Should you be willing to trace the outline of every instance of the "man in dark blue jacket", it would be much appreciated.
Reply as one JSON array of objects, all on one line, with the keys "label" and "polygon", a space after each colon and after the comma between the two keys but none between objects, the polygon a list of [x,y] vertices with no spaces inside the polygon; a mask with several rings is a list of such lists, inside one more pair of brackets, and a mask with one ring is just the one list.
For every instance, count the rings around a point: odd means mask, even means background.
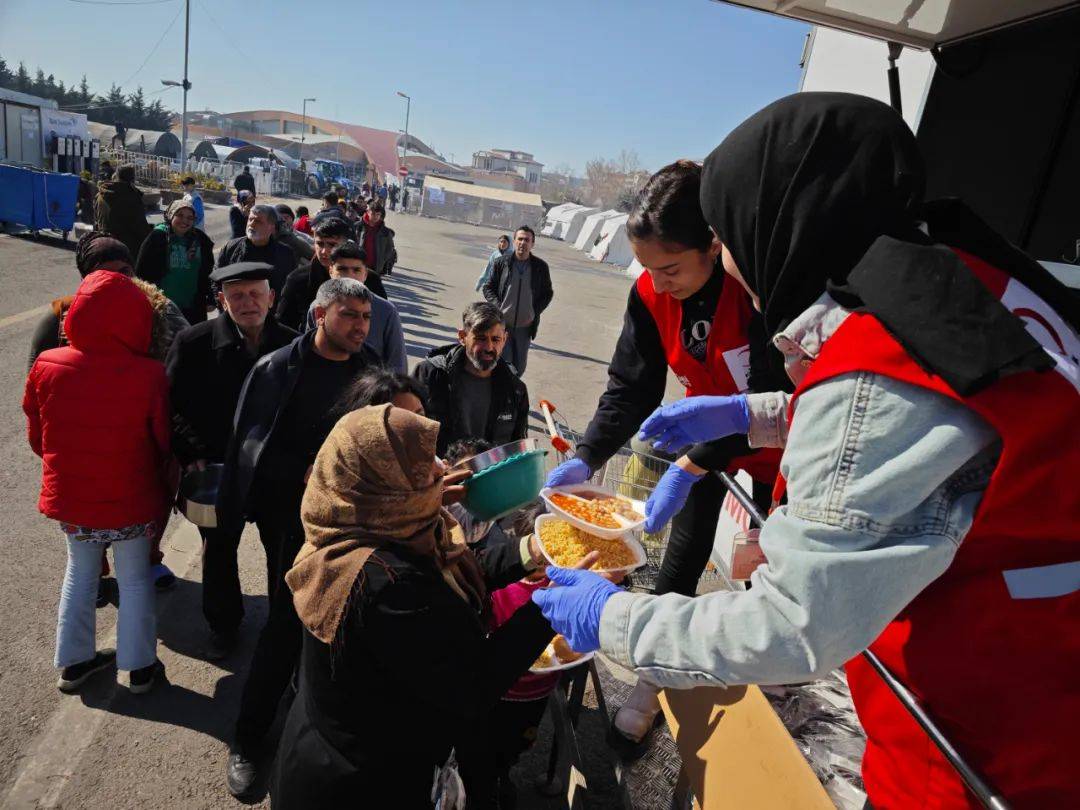
[{"label": "man in dark blue jacket", "polygon": [[258,360],[240,393],[218,504],[219,511],[229,521],[255,520],[266,552],[270,612],[257,644],[244,692],[226,775],[229,792],[238,798],[249,798],[257,779],[256,761],[298,659],[302,640],[301,628],[284,578],[305,538],[299,508],[315,456],[339,415],[335,404],[343,390],[368,368],[378,365],[378,358],[364,344],[370,324],[371,300],[367,287],[353,279],[341,278],[324,282],[315,298],[317,330],[306,332],[286,346]]}]

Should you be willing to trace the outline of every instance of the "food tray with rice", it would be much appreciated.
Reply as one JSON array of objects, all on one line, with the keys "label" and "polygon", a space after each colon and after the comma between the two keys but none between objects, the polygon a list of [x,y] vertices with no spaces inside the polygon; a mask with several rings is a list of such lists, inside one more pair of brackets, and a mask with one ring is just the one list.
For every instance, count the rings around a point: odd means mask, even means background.
[{"label": "food tray with rice", "polygon": [[647,559],[646,552],[636,538],[629,534],[611,538],[601,537],[585,531],[556,515],[544,514],[536,518],[534,530],[543,554],[550,564],[566,568],[572,567],[591,551],[600,551],[600,557],[590,570],[599,573],[628,573],[644,565]]},{"label": "food tray with rice", "polygon": [[616,539],[627,533],[640,529],[644,523],[645,503],[616,493],[605,487],[589,483],[552,487],[546,487],[540,491],[540,496],[545,502],[549,510],[565,520],[595,536],[612,539]]},{"label": "food tray with rice", "polygon": [[552,642],[545,649],[530,668],[530,674],[545,674],[557,672],[575,667],[587,662],[594,657],[595,652],[579,653],[573,650],[563,635],[556,635]]}]

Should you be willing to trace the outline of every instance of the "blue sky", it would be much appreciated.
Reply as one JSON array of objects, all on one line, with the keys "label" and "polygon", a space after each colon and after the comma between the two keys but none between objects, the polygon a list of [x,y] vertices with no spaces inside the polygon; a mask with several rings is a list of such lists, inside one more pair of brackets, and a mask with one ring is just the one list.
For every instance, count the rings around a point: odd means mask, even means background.
[{"label": "blue sky", "polygon": [[[800,56],[807,26],[707,0],[493,2],[474,0],[370,2],[355,0],[192,0],[191,108],[225,111],[249,108],[300,109],[302,97],[317,97],[310,113],[390,130],[403,127],[405,102],[394,94],[399,89],[413,96],[410,131],[461,163],[481,147],[529,150],[549,167],[567,163],[580,173],[589,158],[616,156],[621,149],[635,150],[649,170],[680,157],[703,157],[735,124],[770,101],[798,89]],[[179,78],[182,72],[183,20],[181,0],[108,5],[68,0],[0,0],[0,52],[13,68],[21,60],[69,83],[86,74],[92,88],[105,91],[113,81],[159,92],[161,78]],[[171,108],[180,109],[180,91],[171,88],[160,96]]]}]

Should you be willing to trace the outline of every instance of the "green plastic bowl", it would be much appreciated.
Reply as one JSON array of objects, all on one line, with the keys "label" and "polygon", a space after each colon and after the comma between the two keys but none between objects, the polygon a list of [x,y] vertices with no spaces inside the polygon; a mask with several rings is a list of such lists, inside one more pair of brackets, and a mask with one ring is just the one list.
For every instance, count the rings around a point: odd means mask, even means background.
[{"label": "green plastic bowl", "polygon": [[467,510],[480,520],[493,520],[503,517],[536,499],[543,485],[545,474],[544,458],[548,451],[537,449],[514,455],[471,476],[465,483],[466,494],[463,504]]}]

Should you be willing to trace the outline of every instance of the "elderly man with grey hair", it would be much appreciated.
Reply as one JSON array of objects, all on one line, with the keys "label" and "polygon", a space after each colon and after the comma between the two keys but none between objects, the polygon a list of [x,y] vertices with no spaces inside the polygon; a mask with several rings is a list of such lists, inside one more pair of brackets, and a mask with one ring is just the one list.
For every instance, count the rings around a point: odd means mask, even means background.
[{"label": "elderly man with grey hair", "polygon": [[245,383],[238,403],[218,501],[219,521],[239,522],[245,519],[256,521],[266,552],[270,611],[255,651],[241,701],[240,711],[226,772],[228,790],[239,799],[250,798],[258,779],[257,765],[281,697],[287,686],[299,657],[302,633],[284,577],[304,540],[299,507],[314,458],[337,418],[336,404],[343,390],[360,374],[379,363],[373,352],[364,344],[370,326],[371,293],[356,279],[338,278],[322,283],[315,298],[316,328],[256,362]]},{"label": "elderly man with grey hair", "polygon": [[278,212],[273,205],[255,204],[249,212],[244,236],[232,239],[222,248],[218,256],[217,267],[223,267],[241,262],[260,262],[269,264],[274,268],[270,278],[270,287],[279,299],[287,277],[297,266],[297,258],[292,249],[280,241],[276,236],[279,220]]}]

